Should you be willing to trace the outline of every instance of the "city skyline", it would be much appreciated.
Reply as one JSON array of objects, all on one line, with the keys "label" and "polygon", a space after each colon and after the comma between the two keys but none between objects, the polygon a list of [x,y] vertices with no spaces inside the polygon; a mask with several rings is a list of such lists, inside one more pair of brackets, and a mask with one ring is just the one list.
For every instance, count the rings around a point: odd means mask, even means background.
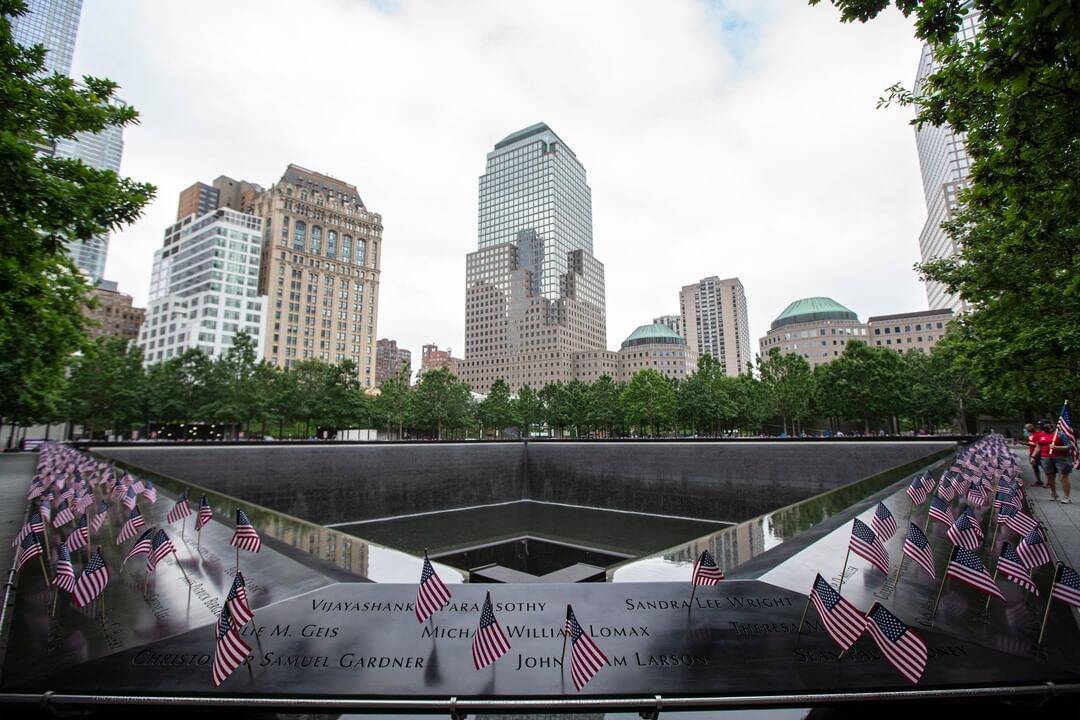
[{"label": "city skyline", "polygon": [[[251,79],[280,71],[293,78],[309,64],[291,70],[271,59],[249,62],[245,51],[260,42],[243,32],[221,57],[199,55],[220,33],[235,32],[249,16],[241,6],[224,9],[202,36],[184,33],[190,21],[170,6],[155,14],[130,3],[86,3],[74,70],[109,76],[121,83],[123,96],[143,113],[141,125],[129,129],[123,174],[159,184],[158,198],[141,221],[117,234],[106,275],[144,304],[150,260],[162,226],[174,219],[177,194],[197,178],[214,178],[223,168],[239,177],[270,178],[290,161],[346,178],[388,218],[386,234],[395,244],[383,259],[393,281],[382,286],[378,332],[416,353],[424,342],[463,346],[463,257],[478,236],[476,180],[484,170],[481,156],[510,131],[544,120],[566,137],[590,171],[596,241],[607,270],[608,340],[614,344],[654,316],[675,310],[676,289],[702,275],[741,278],[748,298],[751,338],[761,337],[770,320],[794,297],[827,294],[867,315],[924,308],[925,294],[910,265],[918,259],[918,235],[926,215],[912,127],[904,110],[875,111],[876,96],[895,79],[911,85],[919,51],[908,22],[897,16],[869,26],[840,27],[831,9],[735,3],[721,13],[694,3],[674,3],[645,24],[605,6],[574,11],[571,25],[530,11],[515,19],[493,6],[463,43],[503,26],[513,30],[535,21],[564,33],[583,71],[569,74],[567,60],[545,60],[560,81],[549,88],[524,60],[529,53],[496,45],[508,68],[483,76],[503,90],[514,73],[527,73],[506,102],[478,101],[466,113],[456,110],[423,116],[448,96],[438,81],[453,69],[464,79],[494,63],[466,60],[449,47],[444,70],[406,64],[388,75],[366,73],[354,94],[359,108],[371,93],[381,93],[380,105],[347,121],[318,113],[319,102],[295,106],[292,120],[261,113],[251,94],[234,85],[216,114],[199,107],[227,84],[208,71],[214,62],[235,63]],[[380,33],[406,48],[425,42],[435,22],[461,23],[429,4],[404,2],[393,10],[312,3],[309,20],[329,32],[363,33],[370,52],[399,54]],[[641,75],[642,67],[659,49],[635,60],[619,48],[645,33],[666,53],[663,68]],[[594,49],[580,45],[585,29],[601,22],[614,25]],[[257,22],[270,39],[285,30],[286,20],[273,13]],[[470,98],[483,85],[477,77],[454,86]],[[165,67],[165,55],[190,59],[183,72]],[[329,86],[312,77],[312,100],[324,96]],[[163,96],[158,80],[174,83],[176,103]],[[595,67],[615,62],[606,87]],[[120,61],[127,55],[146,52],[139,68]],[[570,99],[585,88],[590,97],[578,107]],[[145,38],[160,34],[161,47],[150,47]],[[677,77],[678,96],[663,88]],[[845,61],[858,55],[859,68]]]}]

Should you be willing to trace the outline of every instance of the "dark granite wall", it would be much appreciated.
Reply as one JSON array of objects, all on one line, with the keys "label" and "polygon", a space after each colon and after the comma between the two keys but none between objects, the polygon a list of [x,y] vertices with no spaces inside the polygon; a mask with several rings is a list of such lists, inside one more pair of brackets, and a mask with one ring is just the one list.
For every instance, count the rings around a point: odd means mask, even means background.
[{"label": "dark granite wall", "polygon": [[615,443],[531,442],[526,451],[521,443],[401,444],[282,446],[153,446],[94,448],[97,453],[321,524],[339,523],[525,499],[737,522],[950,447],[946,442],[904,443]]},{"label": "dark granite wall", "polygon": [[124,447],[94,449],[98,454],[186,481],[323,525],[521,499],[524,490],[523,449],[519,443],[498,444],[262,446]]},{"label": "dark granite wall", "polygon": [[926,456],[954,445],[946,442],[858,442],[787,442],[769,443],[530,443],[527,454],[528,491],[531,498],[571,504],[738,522]]}]

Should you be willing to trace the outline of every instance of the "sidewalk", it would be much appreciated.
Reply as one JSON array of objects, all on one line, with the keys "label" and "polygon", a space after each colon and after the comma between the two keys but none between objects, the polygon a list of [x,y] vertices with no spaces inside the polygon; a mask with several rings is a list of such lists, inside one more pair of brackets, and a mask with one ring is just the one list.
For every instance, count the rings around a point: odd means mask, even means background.
[{"label": "sidewalk", "polygon": [[[24,522],[27,504],[25,498],[37,461],[37,453],[0,454],[0,576],[0,603],[3,599],[3,591],[2,584],[6,582],[14,559],[15,549],[10,547],[10,541],[16,534]],[[0,671],[2,671],[7,642],[7,627],[0,627]],[[5,618],[5,626],[9,624]]]},{"label": "sidewalk", "polygon": [[[1036,517],[1045,527],[1047,536],[1055,552],[1057,558],[1073,568],[1080,568],[1080,494],[1076,486],[1080,479],[1080,474],[1074,471],[1070,478],[1073,484],[1072,493],[1073,504],[1064,504],[1050,500],[1050,492],[1047,487],[1033,487],[1034,475],[1027,461],[1026,452],[1018,451],[1018,459],[1024,469],[1025,489]],[[1060,480],[1057,481],[1058,497],[1063,497]]]}]

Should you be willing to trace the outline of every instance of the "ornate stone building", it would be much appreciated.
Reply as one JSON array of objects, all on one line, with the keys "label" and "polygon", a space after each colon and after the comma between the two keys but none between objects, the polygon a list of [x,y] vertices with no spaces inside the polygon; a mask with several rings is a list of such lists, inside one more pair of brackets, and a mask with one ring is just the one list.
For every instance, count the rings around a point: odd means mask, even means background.
[{"label": "ornate stone building", "polygon": [[252,199],[253,212],[263,218],[263,243],[259,285],[260,294],[267,295],[265,359],[284,368],[302,360],[311,359],[332,363],[352,360],[357,364],[359,381],[365,387],[375,387],[375,349],[383,226],[381,215],[368,210],[354,186],[317,172],[290,164],[277,184]]}]

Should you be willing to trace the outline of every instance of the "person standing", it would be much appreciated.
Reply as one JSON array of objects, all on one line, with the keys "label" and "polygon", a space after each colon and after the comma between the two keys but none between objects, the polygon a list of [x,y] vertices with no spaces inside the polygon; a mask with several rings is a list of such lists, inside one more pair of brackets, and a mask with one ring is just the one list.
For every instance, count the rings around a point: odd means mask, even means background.
[{"label": "person standing", "polygon": [[1040,434],[1038,440],[1042,462],[1042,469],[1046,476],[1046,482],[1051,492],[1051,501],[1057,501],[1056,477],[1061,476],[1063,497],[1059,501],[1067,504],[1072,502],[1070,495],[1070,474],[1072,469],[1069,454],[1069,447],[1068,440],[1051,431],[1051,426],[1049,421],[1040,421]]},{"label": "person standing", "polygon": [[1040,460],[1041,462],[1040,449],[1036,437],[1040,432],[1034,423],[1027,423],[1024,427],[1028,452],[1029,462],[1035,477],[1034,487],[1040,487],[1044,486],[1040,471],[1041,467]]}]

